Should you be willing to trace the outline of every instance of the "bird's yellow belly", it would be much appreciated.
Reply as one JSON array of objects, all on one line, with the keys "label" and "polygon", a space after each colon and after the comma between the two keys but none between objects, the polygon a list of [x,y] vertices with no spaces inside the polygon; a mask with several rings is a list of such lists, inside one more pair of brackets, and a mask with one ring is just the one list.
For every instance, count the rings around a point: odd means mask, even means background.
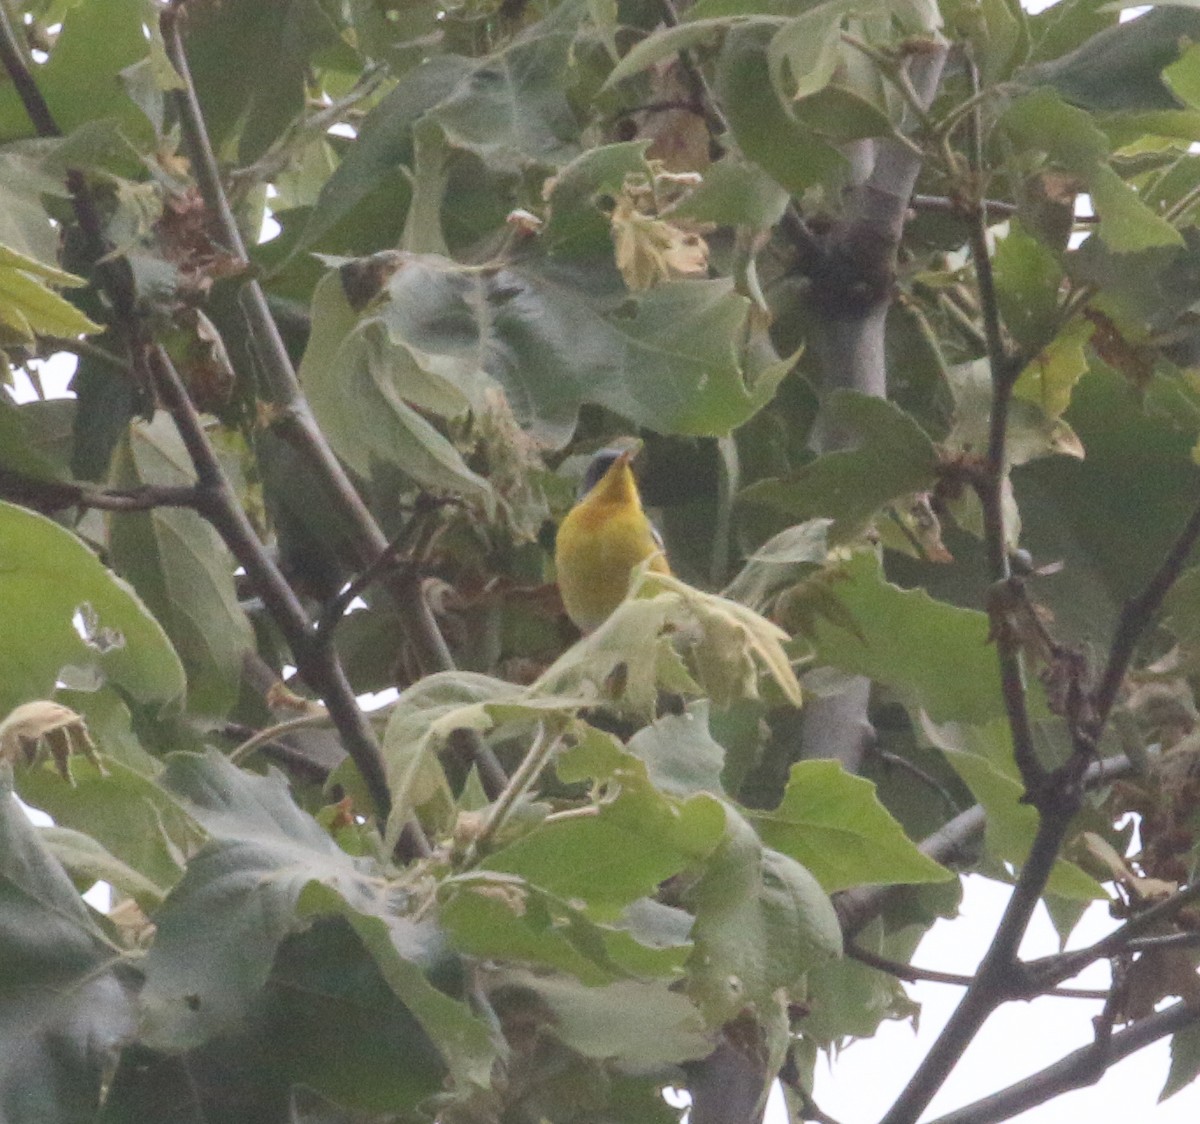
[{"label": "bird's yellow belly", "polygon": [[557,579],[565,608],[572,621],[585,632],[593,630],[609,616],[625,597],[633,569],[652,556],[657,556],[650,567],[660,572],[669,572],[669,568],[644,513],[618,511],[606,504],[597,510],[577,510],[570,512],[559,529],[556,550]]}]

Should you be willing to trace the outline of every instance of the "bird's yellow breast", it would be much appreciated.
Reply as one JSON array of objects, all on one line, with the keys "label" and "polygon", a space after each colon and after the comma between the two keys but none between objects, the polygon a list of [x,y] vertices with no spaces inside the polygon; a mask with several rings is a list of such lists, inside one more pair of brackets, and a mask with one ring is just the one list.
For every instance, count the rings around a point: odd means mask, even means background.
[{"label": "bird's yellow breast", "polygon": [[608,617],[626,596],[633,569],[652,557],[651,570],[670,573],[663,551],[641,506],[629,467],[623,464],[615,467],[565,518],[559,528],[556,543],[557,580],[567,614],[584,633],[593,630]]}]

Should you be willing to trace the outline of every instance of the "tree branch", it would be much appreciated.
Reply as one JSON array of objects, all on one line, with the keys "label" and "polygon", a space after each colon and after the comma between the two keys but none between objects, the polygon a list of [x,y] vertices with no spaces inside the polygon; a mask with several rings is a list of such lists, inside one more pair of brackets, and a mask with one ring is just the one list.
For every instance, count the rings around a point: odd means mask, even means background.
[{"label": "tree branch", "polygon": [[[315,470],[353,527],[351,546],[359,568],[372,567],[388,548],[388,541],[319,428],[301,388],[293,365],[259,282],[251,277],[242,290],[242,309],[265,376],[267,396],[277,408],[276,427]],[[159,19],[167,54],[182,80],[182,88],[174,92],[185,140],[203,199],[218,223],[222,238],[233,253],[249,267],[249,256],[223,186],[213,149],[205,126],[180,33],[180,22],[184,9],[181,0],[172,0]],[[455,669],[455,663],[426,601],[418,574],[409,567],[387,574],[386,583],[406,637],[424,674]],[[484,759],[482,740],[475,736],[472,743],[477,762]],[[481,778],[487,783],[487,765],[481,765]]]},{"label": "tree branch", "polygon": [[939,1090],[985,1021],[998,1006],[1019,992],[1013,984],[1023,978],[1017,963],[1016,952],[1058,856],[1070,819],[1066,816],[1042,815],[1030,854],[1023,867],[995,934],[971,985],[907,1085],[880,1124],[914,1124]]},{"label": "tree branch", "polygon": [[25,110],[37,134],[43,137],[60,135],[60,131],[29,68],[25,55],[20,46],[20,42],[12,25],[6,5],[0,3],[0,59],[14,86]]},{"label": "tree branch", "polygon": [[[887,317],[895,286],[896,255],[920,165],[920,154],[890,137],[861,145],[863,175],[847,194],[844,216],[820,240],[798,219],[785,214],[785,229],[799,244],[818,315],[816,346],[822,374],[823,396],[841,387],[884,398],[887,390],[885,339]],[[857,772],[874,735],[867,716],[870,680],[856,677],[841,694],[809,702],[800,718],[802,754],[806,757],[826,757],[841,761],[848,771]],[[928,50],[907,58],[913,93],[924,106],[931,103],[938,86],[947,49],[944,44],[931,43]],[[824,412],[819,413],[810,443],[818,453],[842,448],[853,436],[833,428]]]},{"label": "tree branch", "polygon": [[287,641],[302,677],[323,699],[330,716],[365,783],[381,823],[386,822],[392,805],[384,765],[375,735],[363,713],[334,651],[316,640],[314,629],[299,599],[267,553],[239,502],[205,433],[200,417],[177,371],[162,348],[155,346],[150,351],[150,367],[157,391],[176,424],[197,473],[206,501],[202,509],[249,577]]},{"label": "tree branch", "polygon": [[0,497],[42,512],[53,512],[72,507],[78,507],[120,512],[140,512],[162,507],[182,507],[198,509],[207,501],[200,489],[194,486],[146,485],[128,489],[111,489],[86,481],[43,480],[0,466]]},{"label": "tree branch", "polygon": [[1167,594],[1180,575],[1200,536],[1200,504],[1198,504],[1185,526],[1169,550],[1159,568],[1142,591],[1123,606],[1105,668],[1094,696],[1094,706],[1097,738],[1106,722],[1132,658],[1138,640],[1163,603]]},{"label": "tree branch", "polygon": [[[880,956],[851,942],[845,945],[845,955],[849,958],[906,982],[927,982],[966,987],[974,983],[975,976],[929,969]],[[1109,989],[1055,988],[1039,993],[1057,997],[1095,1000],[1108,998]]]},{"label": "tree branch", "polygon": [[998,1092],[934,1120],[930,1124],[992,1124],[1012,1118],[1070,1090],[1094,1084],[1115,1063],[1155,1041],[1184,1029],[1200,1021],[1200,1008],[1181,1002],[1135,1023],[1127,1029],[1078,1049],[1037,1073]]},{"label": "tree branch", "polygon": [[1025,967],[1032,980],[1051,985],[1074,976],[1092,963],[1128,951],[1137,951],[1163,944],[1176,937],[1200,937],[1195,933],[1172,934],[1167,937],[1140,937],[1147,930],[1171,919],[1183,909],[1200,900],[1200,881],[1138,913],[1112,932],[1086,948],[1062,953],[1029,962]]}]

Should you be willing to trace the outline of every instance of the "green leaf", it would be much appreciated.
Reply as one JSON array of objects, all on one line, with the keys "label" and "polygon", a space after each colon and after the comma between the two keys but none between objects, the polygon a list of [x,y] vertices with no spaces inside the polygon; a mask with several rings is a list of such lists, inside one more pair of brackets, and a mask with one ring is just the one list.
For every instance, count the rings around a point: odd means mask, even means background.
[{"label": "green leaf", "polygon": [[771,83],[763,81],[763,75],[769,73],[768,44],[774,27],[743,23],[727,36],[718,61],[716,88],[740,151],[759,165],[787,191],[798,194],[818,184],[832,197],[850,173],[847,160],[838,149],[799,122],[785,107]]},{"label": "green leaf", "polygon": [[1046,346],[1020,374],[1013,390],[1015,397],[1036,403],[1048,419],[1058,419],[1066,411],[1070,403],[1072,389],[1089,368],[1089,360],[1086,349],[1095,327],[1090,321],[1080,318],[1072,321]]},{"label": "green leaf", "polygon": [[47,826],[40,829],[41,841],[48,851],[57,859],[72,878],[84,884],[100,881],[108,883],[118,892],[132,897],[144,912],[149,912],[160,904],[166,892],[165,888],[156,885],[132,868],[115,857],[93,838],[76,830],[55,826]]},{"label": "green leaf", "polygon": [[[604,88],[609,88],[645,70],[664,59],[672,58],[681,51],[712,40],[746,20],[741,14],[731,14],[709,19],[698,18],[656,31],[636,44],[620,61],[607,78]],[[765,19],[752,21],[774,31],[786,24],[784,19]]]},{"label": "green leaf", "polygon": [[0,389],[0,468],[16,472],[35,479],[52,480],[67,475],[62,465],[57,465],[45,449],[39,448],[34,420],[36,412],[29,408],[43,403],[29,403],[19,406],[12,402],[8,394]]},{"label": "green leaf", "polygon": [[1047,85],[1017,99],[1003,114],[1001,125],[1018,148],[1044,153],[1055,163],[1085,181],[1100,219],[1097,236],[1115,253],[1130,253],[1158,246],[1183,245],[1182,237],[1174,227],[1146,204],[1133,189],[1120,178],[1108,162],[1110,143],[1087,112],[1067,104]]},{"label": "green leaf", "polygon": [[25,257],[49,265],[58,265],[58,234],[47,213],[42,199],[64,196],[65,188],[62,178],[49,167],[53,159],[39,159],[36,151],[25,152],[13,144],[0,154],[0,244],[9,247]]},{"label": "green leaf", "polygon": [[794,584],[803,576],[807,576],[826,561],[829,552],[828,532],[834,520],[826,518],[810,519],[772,537],[748,558],[743,568],[724,591],[727,596],[760,611],[769,603],[773,595]]},{"label": "green leaf", "polygon": [[520,701],[523,689],[490,677],[466,672],[446,672],[424,677],[401,693],[392,709],[383,735],[381,747],[394,807],[388,824],[389,839],[419,809],[434,804],[447,811],[453,804],[448,782],[437,756],[452,733],[461,728],[484,733],[496,722],[487,705]]},{"label": "green leaf", "polygon": [[19,338],[32,343],[37,335],[70,337],[101,331],[101,326],[91,320],[73,305],[52,291],[43,282],[65,286],[78,287],[86,283],[83,279],[49,266],[5,246],[0,246],[0,322]]},{"label": "green leaf", "polygon": [[1063,270],[1057,256],[1024,228],[1019,221],[1013,221],[1005,238],[997,240],[993,263],[998,302],[1005,326],[1026,351],[1040,350],[1053,336],[1060,325],[1059,293],[1063,283]]},{"label": "green leaf", "polygon": [[60,677],[91,678],[114,683],[140,702],[164,704],[178,699],[184,691],[184,671],[164,632],[127,585],[108,571],[80,540],[46,518],[8,504],[0,503],[0,634],[25,638],[19,647],[8,646],[0,657],[0,712],[6,713],[20,703],[49,696]]},{"label": "green leaf", "polygon": [[1121,605],[1148,581],[1188,518],[1200,485],[1200,471],[1191,456],[1197,433],[1178,399],[1183,389],[1173,380],[1156,378],[1143,393],[1112,370],[1094,361],[1091,372],[1076,385],[1066,417],[1087,449],[1087,459],[1050,458],[1025,467],[1014,476],[1030,546],[1037,558],[1064,559],[1074,579],[1068,586],[1045,582],[1045,592],[1062,632],[1104,646],[1109,642],[1109,630]]},{"label": "green leaf", "polygon": [[172,1051],[195,1047],[215,1035],[236,1029],[265,984],[278,944],[287,935],[303,927],[295,905],[308,882],[323,881],[361,908],[384,910],[381,885],[333,843],[327,834],[292,802],[280,775],[258,776],[240,771],[218,755],[172,754],[162,778],[162,784],[209,834],[211,841],[190,860],[185,876],[173,889],[154,919],[158,934],[144,962],[146,984],[142,994],[144,1043]]},{"label": "green leaf", "polygon": [[421,116],[448,95],[470,70],[470,61],[456,55],[435,55],[421,65],[407,72],[396,87],[372,109],[362,123],[357,139],[323,187],[293,253],[311,246],[336,226],[359,204],[375,191],[393,181],[401,167],[411,163],[413,150],[412,128]]},{"label": "green leaf", "polygon": [[266,985],[281,941],[319,916],[340,915],[355,932],[395,994],[430,1037],[450,1069],[465,1082],[485,1083],[495,1052],[487,1029],[461,1004],[437,991],[425,977],[438,951],[433,930],[398,914],[387,884],[367,861],[350,858],[291,798],[278,774],[261,777],[239,771],[222,757],[175,754],[169,760],[163,782],[210,834],[210,842],[190,861],[187,872],[156,915],[157,936],[144,962],[142,1041],[167,1050],[189,1049],[243,1024]]},{"label": "green leaf", "polygon": [[710,222],[728,226],[747,226],[757,229],[766,229],[775,225],[781,218],[788,202],[788,193],[757,166],[743,163],[728,155],[704,170],[702,183],[668,211],[671,218],[685,218],[700,223]]},{"label": "green leaf", "polygon": [[1092,112],[1178,108],[1178,102],[1162,79],[1162,70],[1179,58],[1189,41],[1200,37],[1200,13],[1184,8],[1162,6],[1140,17],[1099,31],[1075,50],[1020,72],[1017,77],[1032,86],[1047,85],[1055,88],[1068,101]]},{"label": "green leaf", "polygon": [[[110,525],[110,545],[115,567],[130,581],[168,633],[188,675],[188,706],[191,713],[221,717],[228,713],[238,698],[245,655],[254,648],[253,631],[239,602],[234,577],[236,562],[209,522],[190,509],[160,507],[149,511],[114,515]],[[196,481],[189,456],[169,415],[160,410],[150,422],[133,422],[117,449],[112,466],[112,482],[118,488],[134,488],[145,485],[190,486]]]},{"label": "green leaf", "polygon": [[632,974],[674,976],[681,971],[691,945],[685,940],[655,947],[640,942],[635,935],[623,929],[595,923],[579,909],[515,876],[492,873],[475,873],[454,877],[441,883],[439,919],[457,948],[475,958],[556,969],[592,986],[624,978]]},{"label": "green leaf", "polygon": [[188,60],[208,129],[220,147],[236,135],[238,160],[247,164],[259,158],[305,108],[306,85],[314,52],[338,43],[340,33],[318,0],[281,0],[267,5],[254,0],[230,0],[190,15],[187,30]]},{"label": "green leaf", "polygon": [[549,217],[540,237],[548,255],[566,258],[612,254],[612,235],[609,217],[598,204],[600,197],[618,195],[628,175],[650,176],[651,171],[644,157],[650,142],[644,140],[601,146],[586,150],[545,182],[543,192],[549,207]]},{"label": "green leaf", "polygon": [[349,897],[332,885],[310,882],[297,902],[300,916],[340,915],[346,920],[371,955],[381,975],[441,1053],[443,1061],[461,1088],[468,1086],[489,1087],[499,1045],[485,1022],[474,1017],[467,1005],[439,991],[427,977],[427,970],[436,966],[433,958],[438,952],[439,937],[430,926],[391,915],[360,895]]},{"label": "green leaf", "polygon": [[123,1045],[136,1029],[133,973],[123,967],[119,951],[107,942],[62,867],[48,849],[11,792],[11,775],[6,768],[0,772],[0,914],[5,919],[0,933],[0,1115],[9,1120],[51,1120],[74,1124],[92,1120],[99,1105],[102,1086]]},{"label": "green leaf", "polygon": [[802,99],[823,89],[833,77],[840,58],[842,23],[847,13],[856,6],[855,0],[848,2],[828,1],[810,8],[787,23],[773,36],[767,50],[768,69],[773,86],[781,99]]},{"label": "green leaf", "polygon": [[18,788],[23,800],[51,815],[57,824],[85,833],[120,861],[163,892],[177,882],[183,873],[185,852],[202,838],[198,830],[176,801],[149,777],[104,754],[104,738],[98,737],[103,768],[87,760],[73,760],[69,785],[56,771],[46,766],[19,770]]},{"label": "green leaf", "polygon": [[1123,181],[1112,168],[1102,164],[1092,172],[1088,182],[1093,205],[1101,220],[1098,230],[1099,236],[1114,253],[1130,253],[1156,246],[1182,244],[1182,237],[1171,224],[1148,207],[1130,186]]},{"label": "green leaf", "polygon": [[723,794],[721,779],[725,755],[724,750],[709,732],[709,700],[705,699],[691,703],[682,714],[664,716],[636,733],[627,743],[626,750],[645,762],[649,779],[656,788],[675,796],[688,796],[697,792],[707,792],[719,796]]},{"label": "green leaf", "polygon": [[[395,464],[421,485],[439,491],[456,491],[486,501],[491,493],[486,481],[471,471],[451,442],[406,401],[414,379],[420,379],[431,365],[426,356],[402,346],[392,346],[373,317],[363,322],[349,303],[339,274],[329,273],[318,285],[313,297],[311,334],[299,370],[300,381],[328,439],[340,456],[361,475],[370,477],[374,460]],[[469,401],[458,393],[459,413]]]},{"label": "green leaf", "polygon": [[769,1010],[780,987],[799,995],[806,972],[841,954],[843,936],[833,907],[813,876],[795,860],[776,851],[765,849],[749,824],[727,805],[725,841],[707,864],[702,877],[686,898],[697,919],[693,932],[695,951],[688,967],[697,1001],[712,1023],[732,1017],[750,1003]]},{"label": "green leaf", "polygon": [[[346,360],[337,347],[353,326],[349,309],[332,278],[321,283],[314,307],[314,332],[300,375],[336,448],[353,463],[362,463],[368,449],[406,466],[405,457],[393,451],[404,434],[379,429],[398,395],[409,393],[417,372],[454,390],[463,404],[484,402],[489,388],[501,388],[514,414],[538,442],[559,448],[571,437],[580,407],[590,402],[662,433],[721,435],[745,421],[769,400],[789,366],[751,336],[752,306],[727,280],[670,282],[638,294],[590,294],[579,279],[546,265],[483,270],[461,266],[440,257],[405,255],[386,286],[384,299],[369,310],[388,332],[381,356],[388,377],[372,386],[356,375],[352,394],[337,373]],[[415,475],[421,462],[405,469]]]},{"label": "green leaf", "polygon": [[519,173],[531,167],[559,167],[577,155],[578,128],[565,92],[567,68],[578,22],[585,9],[580,2],[564,2],[539,22],[532,23],[509,46],[481,60],[429,114],[442,128],[450,145],[471,151],[497,171]]},{"label": "green leaf", "polygon": [[632,769],[621,770],[622,790],[614,797],[601,803],[595,814],[546,821],[489,857],[482,863],[484,869],[515,874],[556,897],[583,902],[589,915],[600,920],[615,918],[628,904],[653,892],[658,884],[704,857],[716,846],[724,830],[724,813],[719,802],[702,793],[680,802],[658,793],[645,778],[644,765],[640,776]]},{"label": "green leaf", "polygon": [[853,617],[856,633],[822,620],[817,623],[813,640],[818,662],[870,678],[893,688],[910,704],[922,707],[936,721],[984,722],[1002,713],[998,668],[994,650],[989,644],[987,615],[936,601],[922,590],[904,590],[884,580],[880,565],[872,551],[857,552],[841,571],[842,579],[834,588],[838,599]]},{"label": "green leaf", "polygon": [[764,842],[802,863],[817,879],[827,893],[863,884],[903,884],[943,881],[953,876],[943,867],[921,853],[879,801],[872,782],[846,773],[838,761],[800,761],[792,766],[783,801],[774,811],[753,814],[752,820]]},{"label": "green leaf", "polygon": [[887,400],[849,391],[839,391],[831,395],[825,407],[829,425],[838,433],[844,433],[849,447],[820,456],[783,481],[761,481],[741,492],[741,503],[768,507],[786,515],[790,522],[800,522],[820,516],[835,518],[828,535],[837,542],[858,535],[880,508],[892,501],[933,486],[938,459],[931,439],[909,415]]},{"label": "green leaf", "polygon": [[[835,1048],[849,1038],[873,1038],[884,1020],[912,1019],[915,1028],[921,1009],[919,1004],[910,999],[899,980],[847,957],[830,963],[810,975],[805,1003],[809,1010],[805,1020],[805,1036],[827,1048]],[[856,945],[890,959],[907,962],[925,930],[914,925],[884,936],[882,921],[876,920],[854,936]]]},{"label": "green leaf", "polygon": [[[951,724],[941,727],[927,721],[923,725],[925,733],[944,754],[986,812],[985,845],[989,855],[999,862],[1019,870],[1028,857],[1038,825],[1038,814],[1033,806],[1022,801],[1024,790],[1012,757],[1011,742],[1006,720],[996,720],[985,726],[972,727]],[[1105,900],[1108,896],[1100,885],[1075,864],[1061,858],[1056,861],[1047,884],[1047,892],[1075,901]]]},{"label": "green leaf", "polygon": [[551,1017],[546,1031],[584,1056],[609,1061],[618,1066],[643,1071],[707,1056],[713,1050],[712,1042],[703,1018],[686,996],[666,989],[663,985],[624,980],[604,986],[586,987],[574,981],[512,970],[501,973],[498,983],[533,993],[545,1005]]},{"label": "green leaf", "polygon": [[1200,1073],[1200,1024],[1194,1023],[1177,1032],[1172,1036],[1170,1049],[1171,1059],[1170,1069],[1166,1081],[1158,1099],[1159,1103],[1174,1095],[1193,1082]]},{"label": "green leaf", "polygon": [[[71,5],[48,61],[36,69],[36,82],[56,123],[65,134],[84,124],[102,118],[114,118],[131,137],[149,143],[153,136],[147,120],[127,94],[120,78],[121,72],[148,55],[149,45],[142,26],[157,19],[154,8],[144,0],[92,0]],[[0,93],[0,135],[4,140],[31,135],[32,129],[14,85],[7,85]]]},{"label": "green leaf", "polygon": [[448,1072],[444,1058],[413,1014],[402,1004],[355,931],[340,919],[319,919],[310,930],[287,938],[280,946],[267,985],[265,1029],[259,1032],[267,1044],[272,1069],[290,1084],[307,1086],[347,1108],[373,1113],[390,1113],[410,1108],[444,1087]]}]

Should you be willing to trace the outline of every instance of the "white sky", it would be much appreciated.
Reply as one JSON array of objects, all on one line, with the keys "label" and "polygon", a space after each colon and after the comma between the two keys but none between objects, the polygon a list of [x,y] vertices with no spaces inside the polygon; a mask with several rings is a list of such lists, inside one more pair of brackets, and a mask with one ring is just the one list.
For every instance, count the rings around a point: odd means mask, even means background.
[{"label": "white sky", "polygon": [[[976,1100],[1033,1073],[1092,1040],[1092,1017],[1100,1011],[1100,1002],[1074,999],[1045,998],[1029,1003],[1012,1003],[993,1014],[924,1116],[929,1119]],[[927,1051],[961,996],[962,988],[921,982],[906,989],[922,1006],[919,1032],[914,1034],[908,1023],[886,1023],[875,1038],[856,1042],[829,1065],[818,1064],[815,1099],[820,1108],[843,1124],[864,1124],[881,1118]],[[1133,1124],[1195,1124],[1200,1117],[1200,1086],[1191,1086],[1161,1105],[1155,1104],[1169,1069],[1168,1043],[1164,1039],[1116,1065],[1095,1087],[1074,1091],[1016,1118],[1027,1124]],[[974,971],[1010,894],[1009,887],[973,875],[965,879],[965,894],[960,918],[937,922],[913,959],[919,966],[969,974]],[[1020,951],[1026,959],[1058,952],[1057,937],[1042,906]],[[1104,904],[1089,910],[1068,947],[1086,947],[1115,926]],[[1107,968],[1100,964],[1070,983],[1082,987],[1107,987]],[[786,1118],[782,1111],[768,1113],[768,1124],[781,1124]]]}]

